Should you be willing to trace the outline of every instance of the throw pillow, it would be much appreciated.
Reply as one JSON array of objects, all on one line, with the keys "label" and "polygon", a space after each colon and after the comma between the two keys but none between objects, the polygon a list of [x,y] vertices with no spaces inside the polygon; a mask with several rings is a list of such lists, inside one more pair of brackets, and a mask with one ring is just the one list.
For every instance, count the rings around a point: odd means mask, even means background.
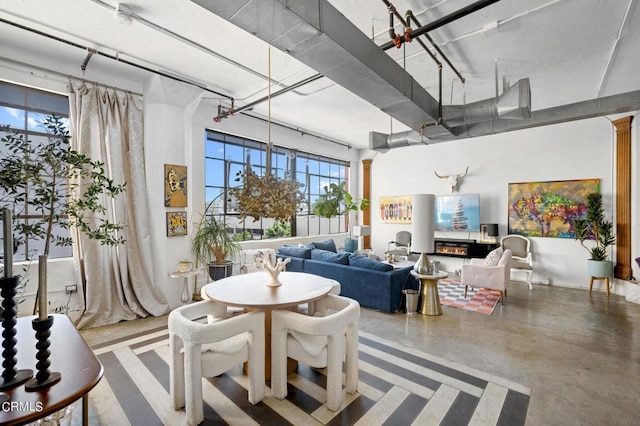
[{"label": "throw pillow", "polygon": [[312,249],[308,248],[303,248],[295,246],[280,246],[278,249],[279,254],[284,256],[299,257],[297,258],[311,259],[311,253]]},{"label": "throw pillow", "polygon": [[349,258],[349,263],[351,266],[358,267],[380,271],[392,271],[393,269],[392,265],[376,261],[365,256],[353,254]]},{"label": "throw pillow", "polygon": [[331,263],[335,263],[339,264],[348,265],[349,261],[349,253],[342,252],[340,253],[336,253],[331,251],[319,249],[316,248],[311,251],[311,259]]},{"label": "throw pillow", "polygon": [[492,251],[486,256],[485,261],[485,266],[497,266],[503,253],[503,250],[500,246]]},{"label": "throw pillow", "polygon": [[333,239],[327,239],[329,240],[321,241],[316,241],[311,243],[309,247],[313,248],[329,251],[336,253],[337,249],[335,243]]}]

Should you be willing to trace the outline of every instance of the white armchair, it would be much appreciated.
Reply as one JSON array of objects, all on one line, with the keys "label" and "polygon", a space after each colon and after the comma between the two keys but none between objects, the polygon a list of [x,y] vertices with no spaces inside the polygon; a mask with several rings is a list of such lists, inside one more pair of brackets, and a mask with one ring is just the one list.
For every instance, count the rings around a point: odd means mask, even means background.
[{"label": "white armchair", "polygon": [[510,266],[511,272],[526,272],[526,279],[530,290],[532,290],[533,265],[531,247],[531,242],[529,238],[516,234],[511,234],[502,238],[501,243],[502,250],[510,249],[512,252],[512,260]]},{"label": "white armchair", "polygon": [[[226,307],[207,300],[180,307],[171,312],[168,321],[171,358],[170,373],[170,392],[175,410],[185,407],[188,425],[197,425],[204,420],[201,377],[213,377],[219,375],[244,362],[248,362],[249,372],[249,384],[248,399],[251,404],[259,403],[265,396],[265,312],[259,311],[240,315],[226,319]],[[204,323],[203,318],[207,318],[208,322]]]},{"label": "white armchair", "polygon": [[342,400],[342,361],[346,360],[345,376],[346,374],[345,387],[347,393],[357,392],[358,380],[358,324],[360,312],[360,306],[356,300],[334,295],[328,295],[315,302],[315,316],[307,316],[296,312],[276,310],[272,312],[272,372],[271,383],[272,393],[275,398],[282,399],[287,396],[287,380],[286,361],[289,357],[316,368],[327,368],[326,403],[328,410],[335,411],[340,408]]},{"label": "white armchair", "polygon": [[501,295],[501,304],[508,293],[506,287],[510,280],[510,265],[512,257],[512,251],[508,249],[503,251],[498,261],[493,265],[487,265],[487,259],[471,259],[469,264],[462,264],[462,271],[461,282],[465,287],[465,298],[466,296],[468,287],[492,289],[500,291]]}]

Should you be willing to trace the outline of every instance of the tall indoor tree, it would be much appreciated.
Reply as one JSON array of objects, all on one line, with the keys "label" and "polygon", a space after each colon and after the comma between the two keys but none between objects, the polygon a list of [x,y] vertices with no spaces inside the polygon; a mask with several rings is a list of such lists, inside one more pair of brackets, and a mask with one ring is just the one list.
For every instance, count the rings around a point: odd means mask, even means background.
[{"label": "tall indoor tree", "polygon": [[[4,125],[1,130],[5,133],[0,150],[0,207],[11,209],[14,218],[27,216],[29,220],[15,220],[13,226],[15,240],[18,245],[23,244],[28,240],[43,240],[44,246],[38,260],[46,263],[52,245],[67,246],[72,244],[72,237],[55,232],[57,228],[68,230],[74,228],[105,245],[117,245],[125,242],[118,232],[125,225],[111,221],[102,216],[105,211],[104,200],[116,197],[125,191],[125,184],[117,184],[106,175],[104,164],[70,148],[69,133],[61,117],[49,114],[41,124],[48,136],[46,141],[31,142],[22,134]],[[40,294],[40,289],[47,288],[40,283],[36,298],[46,298],[46,294]],[[35,253],[25,253],[29,258]]]}]

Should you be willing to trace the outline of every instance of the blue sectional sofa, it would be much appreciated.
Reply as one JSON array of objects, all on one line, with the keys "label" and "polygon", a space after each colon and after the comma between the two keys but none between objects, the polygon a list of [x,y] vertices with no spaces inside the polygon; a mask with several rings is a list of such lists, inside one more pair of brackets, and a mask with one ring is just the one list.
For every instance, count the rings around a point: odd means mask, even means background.
[{"label": "blue sectional sofa", "polygon": [[279,248],[275,255],[279,258],[292,258],[287,267],[287,271],[310,273],[333,279],[339,282],[341,286],[341,295],[357,300],[361,306],[392,313],[399,311],[403,306],[402,289],[417,289],[417,284],[414,278],[410,275],[411,267],[395,270],[390,265],[368,259],[366,256],[316,248],[315,242],[306,247],[283,246]]}]

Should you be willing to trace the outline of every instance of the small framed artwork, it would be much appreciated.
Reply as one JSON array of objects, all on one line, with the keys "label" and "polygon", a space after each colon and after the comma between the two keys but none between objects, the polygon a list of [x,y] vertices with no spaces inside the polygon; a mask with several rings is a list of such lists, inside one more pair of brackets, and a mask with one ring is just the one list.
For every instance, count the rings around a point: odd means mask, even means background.
[{"label": "small framed artwork", "polygon": [[168,237],[181,236],[187,235],[187,212],[166,212],[166,219],[167,235]]},{"label": "small framed artwork", "polygon": [[412,195],[406,196],[386,196],[380,197],[379,207],[380,211],[380,223],[386,223],[409,224],[411,223],[412,208]]},{"label": "small framed artwork", "polygon": [[164,200],[165,207],[187,207],[187,166],[168,164],[164,164],[164,179],[165,183]]}]

